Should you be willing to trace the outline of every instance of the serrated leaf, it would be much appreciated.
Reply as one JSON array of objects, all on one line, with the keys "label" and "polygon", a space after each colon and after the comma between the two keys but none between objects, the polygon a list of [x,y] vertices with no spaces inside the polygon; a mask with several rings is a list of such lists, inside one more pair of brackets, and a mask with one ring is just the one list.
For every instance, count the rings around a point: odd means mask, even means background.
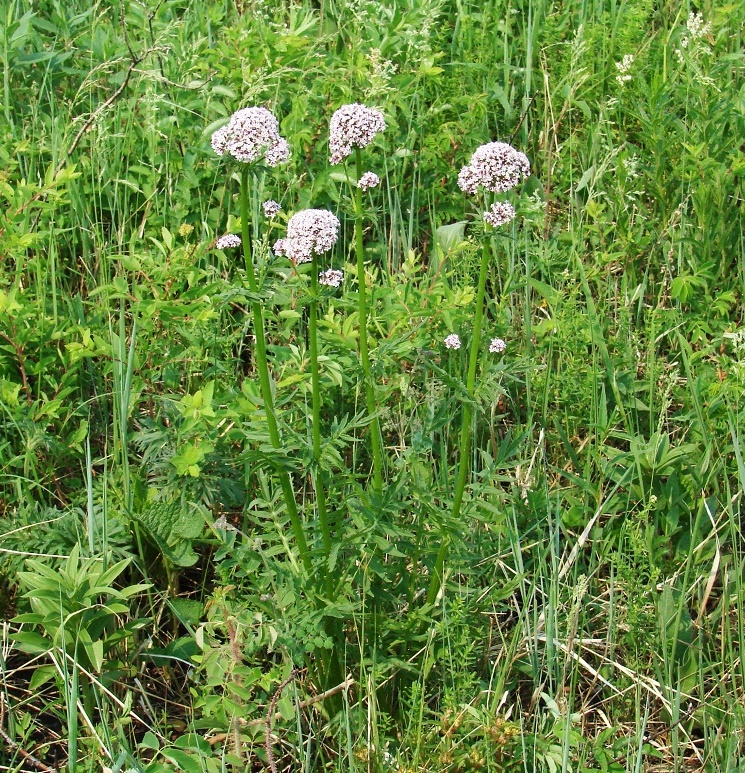
[{"label": "serrated leaf", "polygon": [[137,521],[142,524],[148,534],[157,545],[164,556],[174,564],[180,566],[192,566],[198,559],[191,546],[191,539],[198,537],[202,530],[204,524],[196,512],[183,511],[179,501],[168,502],[157,502],[152,504],[141,513],[134,516]]}]

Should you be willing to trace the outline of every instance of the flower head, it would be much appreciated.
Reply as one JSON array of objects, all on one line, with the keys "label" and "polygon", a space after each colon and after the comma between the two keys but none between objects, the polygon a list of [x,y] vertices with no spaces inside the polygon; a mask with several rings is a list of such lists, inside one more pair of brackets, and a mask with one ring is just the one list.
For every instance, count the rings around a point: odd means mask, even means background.
[{"label": "flower head", "polygon": [[465,193],[476,194],[480,186],[493,193],[501,193],[509,190],[517,185],[530,174],[530,164],[527,156],[506,143],[500,142],[493,142],[480,146],[473,154],[469,164],[462,168],[458,178],[458,185]]},{"label": "flower head", "polygon": [[294,214],[288,222],[287,237],[276,242],[274,246],[274,254],[287,256],[296,264],[307,262],[311,260],[313,254],[321,254],[331,249],[337,241],[340,224],[338,218],[327,210],[307,209]]},{"label": "flower head", "polygon": [[373,172],[369,171],[363,174],[358,181],[357,186],[364,192],[371,188],[377,187],[380,182],[379,176]]},{"label": "flower head", "polygon": [[336,288],[340,286],[343,280],[343,272],[339,270],[330,269],[325,271],[320,272],[318,278],[319,284]]},{"label": "flower head", "polygon": [[705,23],[701,13],[690,12],[686,25],[691,38],[695,40],[704,37],[711,32],[711,24],[707,22]]},{"label": "flower head", "polygon": [[271,199],[264,202],[262,206],[264,214],[267,218],[272,219],[279,213],[281,209],[281,205],[277,202]]},{"label": "flower head", "polygon": [[461,346],[461,341],[458,335],[453,333],[449,335],[444,339],[444,343],[447,349],[459,349]]},{"label": "flower head", "polygon": [[489,350],[490,353],[501,353],[505,352],[507,347],[506,343],[503,339],[499,338],[493,338],[490,343]]},{"label": "flower head", "polygon": [[483,213],[483,217],[485,222],[494,227],[498,227],[504,225],[514,219],[516,213],[514,208],[509,202],[495,202],[488,211]]},{"label": "flower head", "polygon": [[240,246],[242,242],[241,237],[235,234],[225,234],[217,239],[215,246],[218,249],[224,249],[238,247]]},{"label": "flower head", "polygon": [[285,139],[280,137],[277,142],[268,148],[265,153],[265,159],[267,164],[272,168],[285,163],[289,160],[290,152],[289,144]]},{"label": "flower head", "polygon": [[620,62],[616,62],[615,65],[618,72],[616,79],[619,84],[623,84],[631,80],[633,76],[629,73],[634,61],[634,56],[630,54],[626,54]]},{"label": "flower head", "polygon": [[228,124],[214,132],[211,139],[212,148],[219,155],[229,155],[241,162],[250,163],[263,158],[272,167],[289,159],[289,144],[280,136],[278,121],[270,111],[262,107],[248,107],[237,111],[232,115]]},{"label": "flower head", "polygon": [[330,122],[330,136],[329,143],[331,154],[330,160],[332,164],[338,164],[351,154],[353,148],[363,148],[370,144],[378,132],[382,132],[386,130],[385,118],[381,112],[358,103],[341,106],[333,115]]}]

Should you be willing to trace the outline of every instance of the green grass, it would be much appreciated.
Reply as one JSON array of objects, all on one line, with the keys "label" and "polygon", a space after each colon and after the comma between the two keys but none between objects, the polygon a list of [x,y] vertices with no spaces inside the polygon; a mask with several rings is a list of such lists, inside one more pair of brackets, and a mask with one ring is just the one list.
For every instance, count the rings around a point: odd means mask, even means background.
[{"label": "green grass", "polygon": [[[96,3],[8,0],[0,6],[3,109],[0,124],[0,645],[0,764],[11,770],[211,771],[264,769],[315,771],[737,771],[745,767],[742,490],[745,486],[743,290],[745,286],[742,24],[740,4],[616,2],[551,3],[539,0],[276,3],[143,2]],[[211,247],[220,234],[240,231],[240,169],[213,154],[209,137],[238,107],[269,106],[293,149],[290,163],[266,173],[263,197],[281,201],[284,211],[273,225],[262,220],[252,250],[255,279],[249,279],[240,254]],[[520,216],[495,239],[488,268],[482,339],[505,338],[505,356],[479,355],[476,383],[466,379],[484,234],[476,201],[458,190],[457,174],[479,144],[508,141],[531,159],[532,175],[512,198]],[[292,212],[311,207],[332,210],[342,221],[339,243],[318,264],[346,271],[341,290],[321,289],[270,251]],[[340,105],[357,101],[383,110],[388,128],[361,157],[383,180],[357,204],[347,182],[358,170],[328,164],[328,120]],[[359,360],[359,249],[367,276],[369,366]],[[261,383],[253,333],[256,307],[264,317],[270,383]],[[468,472],[462,504],[453,509],[458,467]],[[461,350],[444,349],[450,332],[463,338]],[[316,511],[318,485],[325,487],[325,513]],[[616,65],[633,54],[627,74]]]}]

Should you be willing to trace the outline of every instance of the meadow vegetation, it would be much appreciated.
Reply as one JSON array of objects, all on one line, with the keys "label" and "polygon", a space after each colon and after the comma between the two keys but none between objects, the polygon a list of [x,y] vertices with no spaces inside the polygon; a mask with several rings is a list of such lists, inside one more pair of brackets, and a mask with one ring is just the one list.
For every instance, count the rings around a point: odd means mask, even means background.
[{"label": "meadow vegetation", "polygon": [[[0,764],[3,770],[217,773],[224,770],[419,772],[745,771],[745,564],[742,497],[745,486],[745,208],[744,4],[638,0],[297,0],[86,0],[5,0],[0,5],[0,610]],[[478,147],[493,141],[507,142],[530,159],[530,171],[508,195],[517,217],[495,228],[483,222],[484,201],[458,187],[459,174]],[[253,105],[271,110],[290,149],[288,163],[242,163],[213,149],[233,112]],[[358,102],[381,112],[386,126],[369,144],[329,161],[329,122],[337,109]],[[296,260],[290,217],[311,208],[337,236]]]}]

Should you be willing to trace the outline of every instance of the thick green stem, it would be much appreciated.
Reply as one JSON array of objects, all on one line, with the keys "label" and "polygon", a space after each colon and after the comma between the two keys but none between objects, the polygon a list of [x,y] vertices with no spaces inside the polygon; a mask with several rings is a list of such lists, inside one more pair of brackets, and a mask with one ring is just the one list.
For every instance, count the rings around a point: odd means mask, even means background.
[{"label": "thick green stem", "polygon": [[[490,240],[487,236],[483,246],[475,310],[474,325],[469,356],[469,363],[466,386],[468,400],[463,403],[461,431],[460,436],[458,470],[451,517],[453,524],[457,523],[465,490],[468,475],[471,441],[472,402],[475,395],[476,373],[479,356],[481,329],[484,311],[484,301],[487,270],[490,254]],[[428,589],[427,600],[430,604],[434,603],[441,586],[444,565],[449,546],[449,536],[445,528],[441,535],[441,543]]]},{"label": "thick green stem", "polygon": [[[275,412],[267,357],[263,313],[261,303],[255,299],[252,303],[252,311],[256,344],[256,361],[270,441],[274,449],[281,451],[282,446]],[[312,572],[312,563],[302,524],[295,500],[293,487],[288,472],[281,469],[277,471],[286,509],[291,521],[291,525],[302,563],[309,576]],[[241,174],[241,193],[240,200],[243,249],[246,267],[246,275],[251,293],[258,294],[258,287],[251,252],[251,232],[249,224],[249,207],[248,203],[249,171],[245,165]]]},{"label": "thick green stem", "polygon": [[328,562],[331,551],[331,537],[327,513],[324,477],[321,466],[321,436],[320,425],[321,403],[320,378],[318,350],[317,322],[318,304],[318,270],[317,259],[314,253],[312,258],[311,277],[311,293],[309,313],[309,336],[311,367],[312,399],[312,434],[313,452],[316,469],[314,480],[318,518],[323,541],[324,569],[327,592],[331,592],[331,578],[328,571]]},{"label": "thick green stem", "polygon": [[[364,263],[362,190],[358,187],[354,191],[353,199],[355,212],[355,242],[357,257],[359,334],[360,359],[362,364],[367,411],[371,421],[370,427],[373,459],[373,484],[376,491],[381,492],[383,485],[382,469],[383,465],[383,447],[380,427],[376,412],[376,398],[369,357],[367,331],[367,298]],[[358,179],[363,175],[360,148],[356,148],[356,170]]]}]

